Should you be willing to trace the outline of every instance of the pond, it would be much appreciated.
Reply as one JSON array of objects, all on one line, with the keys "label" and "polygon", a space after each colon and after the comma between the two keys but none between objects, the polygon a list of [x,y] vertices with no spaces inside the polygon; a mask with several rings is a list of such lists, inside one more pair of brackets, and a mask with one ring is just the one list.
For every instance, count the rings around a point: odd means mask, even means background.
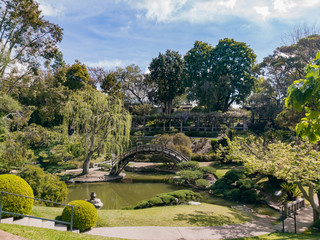
[{"label": "pond", "polygon": [[90,198],[90,193],[94,191],[97,195],[97,198],[100,198],[104,205],[102,209],[120,209],[124,207],[136,205],[139,201],[147,199],[153,197],[158,194],[177,190],[182,189],[181,187],[166,183],[164,182],[168,179],[174,176],[169,174],[165,175],[161,174],[127,174],[126,179],[132,179],[132,183],[111,182],[93,183],[85,183],[79,184],[69,185],[69,190],[67,202],[75,200],[82,200]]},{"label": "pond", "polygon": [[[93,183],[86,183],[69,185],[69,190],[67,202],[75,200],[81,200],[90,199],[90,192],[95,192],[104,204],[103,209],[120,209],[126,207],[135,205],[140,201],[151,198],[158,194],[186,188],[166,183],[166,180],[175,176],[171,174],[147,174],[127,173],[126,179],[132,180],[132,183],[109,182]],[[202,198],[201,202],[203,202],[230,207],[236,205],[240,205],[240,203],[233,202],[219,197],[214,197],[206,191],[200,191]],[[267,206],[259,205],[250,205],[248,206],[260,214],[264,214],[275,217],[279,217],[279,212],[275,211]]]}]

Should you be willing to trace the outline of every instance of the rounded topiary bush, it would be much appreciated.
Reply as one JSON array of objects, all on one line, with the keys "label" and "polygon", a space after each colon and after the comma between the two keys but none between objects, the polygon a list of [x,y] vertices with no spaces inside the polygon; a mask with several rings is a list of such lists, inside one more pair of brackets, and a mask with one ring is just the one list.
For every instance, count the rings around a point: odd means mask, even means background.
[{"label": "rounded topiary bush", "polygon": [[[0,175],[0,191],[3,191],[17,194],[30,197],[34,197],[33,190],[27,182],[21,178],[15,175],[9,174]],[[3,203],[2,210],[4,211],[21,214],[27,215],[31,212],[34,200],[17,196],[7,194],[3,194]],[[8,217],[11,215],[3,214],[3,217]]]},{"label": "rounded topiary bush", "polygon": [[[97,219],[97,211],[93,204],[83,200],[76,200],[69,203],[68,204],[68,205],[77,206],[73,208],[73,226],[78,229],[82,232],[96,225]],[[62,216],[62,220],[65,221],[70,222],[71,218],[71,207],[67,206],[63,209]]]}]

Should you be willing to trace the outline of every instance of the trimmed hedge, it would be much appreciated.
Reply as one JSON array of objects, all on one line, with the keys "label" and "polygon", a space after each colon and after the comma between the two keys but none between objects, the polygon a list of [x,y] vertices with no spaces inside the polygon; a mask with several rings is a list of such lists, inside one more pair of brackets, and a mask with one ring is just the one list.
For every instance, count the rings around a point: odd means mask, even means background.
[{"label": "trimmed hedge", "polygon": [[167,193],[159,194],[152,198],[148,200],[144,200],[139,202],[134,208],[134,209],[138,209],[147,208],[155,206],[159,206],[174,205],[178,203],[184,203],[190,201],[195,201],[200,199],[203,197],[198,193],[196,193],[190,190],[178,190],[176,191]]},{"label": "trimmed hedge", "polygon": [[[78,229],[82,232],[88,229],[89,229],[95,225],[97,221],[97,211],[93,204],[83,200],[76,200],[69,203],[67,204],[69,205],[78,206],[73,208],[73,226]],[[71,207],[67,206],[63,209],[62,216],[62,220],[65,221],[70,222],[71,218]]]},{"label": "trimmed hedge", "polygon": [[[30,197],[34,197],[33,191],[29,184],[25,180],[15,175],[9,174],[0,175],[0,191],[3,191],[17,194]],[[29,215],[32,209],[34,200],[7,194],[3,194],[3,203],[2,210],[5,211],[22,214]],[[3,214],[3,217],[11,217],[7,214]]]}]

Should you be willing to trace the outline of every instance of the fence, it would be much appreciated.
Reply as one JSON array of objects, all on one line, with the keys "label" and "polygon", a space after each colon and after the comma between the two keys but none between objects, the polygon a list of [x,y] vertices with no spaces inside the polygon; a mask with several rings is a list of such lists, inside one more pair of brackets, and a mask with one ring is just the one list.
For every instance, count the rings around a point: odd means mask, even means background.
[{"label": "fence", "polygon": [[[3,213],[21,217],[26,217],[43,220],[49,221],[57,223],[65,224],[66,225],[70,225],[70,231],[73,231],[73,209],[78,206],[75,206],[69,205],[56,202],[52,201],[35,198],[21,195],[7,192],[3,191],[1,191],[0,204],[0,221],[1,221]],[[31,199],[38,201],[60,205],[65,206],[71,207],[71,217],[70,222],[69,222],[58,220],[49,219],[37,217],[29,215],[25,215],[11,212],[4,211],[2,210],[3,202],[3,195],[6,194],[21,197]]]}]

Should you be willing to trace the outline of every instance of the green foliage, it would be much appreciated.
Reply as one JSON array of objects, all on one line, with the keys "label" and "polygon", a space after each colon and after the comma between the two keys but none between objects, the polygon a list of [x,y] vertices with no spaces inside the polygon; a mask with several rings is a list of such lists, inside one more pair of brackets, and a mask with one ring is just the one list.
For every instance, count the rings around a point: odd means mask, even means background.
[{"label": "green foliage", "polygon": [[192,154],[191,160],[193,161],[200,162],[207,162],[214,161],[215,159],[214,155],[210,154]]},{"label": "green foliage", "polygon": [[172,148],[183,153],[184,154],[188,156],[191,156],[192,150],[192,143],[189,137],[187,136],[183,133],[178,133],[170,135],[168,134],[156,135],[155,138],[152,139],[151,143],[155,144],[164,145],[170,148]]},{"label": "green foliage", "polygon": [[[69,202],[68,205],[76,206],[73,209],[73,219],[74,227],[78,229],[82,232],[95,226],[95,225],[97,221],[97,211],[93,204],[83,200],[74,200],[76,201]],[[70,222],[71,218],[71,207],[67,206],[63,209],[62,216],[62,220],[65,221]]]},{"label": "green foliage", "polygon": [[[20,175],[31,187],[33,189],[34,195],[37,198],[58,202],[62,202],[66,200],[68,189],[65,183],[59,180],[57,176],[51,174],[45,173],[43,169],[37,166],[28,165],[24,168]],[[47,203],[45,204],[50,206],[53,204]]]},{"label": "green foliage", "polygon": [[[8,0],[0,2],[0,30],[1,34],[0,55],[0,91],[7,94],[17,91],[17,88],[28,86],[32,76],[37,75],[42,63],[49,65],[50,61],[58,56],[60,52],[57,45],[62,39],[62,30],[59,26],[52,23],[45,19],[41,13],[38,2],[31,0]],[[17,69],[17,64],[24,66],[22,71]]]},{"label": "green foliage", "polygon": [[[275,178],[284,180],[288,183],[293,183],[297,184],[304,197],[310,202],[312,207],[316,212],[320,213],[320,208],[315,202],[314,195],[315,197],[317,183],[320,181],[318,170],[320,167],[320,154],[316,147],[304,142],[286,143],[275,139],[267,141],[266,139],[251,136],[244,138],[235,138],[230,147],[230,157],[237,161],[241,161],[246,169],[250,173],[260,173],[266,175],[273,175]],[[305,190],[304,185],[308,186],[308,192]]]},{"label": "green foliage", "polygon": [[171,205],[179,203],[184,203],[193,200],[197,200],[201,199],[201,195],[190,190],[180,190],[176,191],[167,193],[159,194],[157,196],[147,200],[140,201],[134,208],[135,209],[148,208],[148,207],[159,206]]},{"label": "green foliage", "polygon": [[243,102],[250,93],[254,85],[255,79],[251,73],[251,69],[255,61],[256,57],[252,49],[248,47],[245,43],[235,41],[235,40],[226,38],[219,41],[218,45],[214,47],[206,43],[196,41],[193,48],[189,50],[185,57],[187,85],[190,89],[189,98],[199,101],[199,106],[205,106],[207,112],[222,110],[225,113],[233,102],[239,103]]},{"label": "green foliage", "polygon": [[259,200],[259,196],[257,193],[257,184],[250,178],[245,174],[243,170],[229,170],[223,177],[219,179],[210,187],[214,194],[222,195],[226,198],[246,203],[254,203]]},{"label": "green foliage", "polygon": [[182,178],[182,179],[188,183],[193,183],[198,179],[199,179],[203,178],[203,173],[199,170],[182,170],[180,171],[176,174]]},{"label": "green foliage", "polygon": [[152,100],[155,102],[164,104],[165,114],[171,114],[173,103],[173,99],[177,96],[181,95],[184,91],[185,87],[183,82],[184,80],[183,76],[184,64],[183,60],[178,52],[174,51],[167,50],[165,54],[159,53],[158,57],[153,59],[149,66],[150,74],[150,82],[154,84],[157,88],[151,94],[154,99]]},{"label": "green foliage", "polygon": [[10,123],[12,122],[12,118],[16,116],[18,112],[22,110],[22,107],[18,101],[7,95],[1,94],[0,92],[0,134],[6,133],[9,131],[10,127]]},{"label": "green foliage", "polygon": [[196,187],[198,187],[200,189],[205,189],[209,186],[209,182],[207,180],[203,179],[197,179],[195,182]]},{"label": "green foliage", "polygon": [[11,170],[14,169],[18,169],[18,170],[22,169],[25,164],[32,161],[34,157],[34,152],[30,149],[28,147],[24,142],[20,132],[16,132],[18,133],[13,133],[6,135],[5,140],[6,141],[1,142],[0,140],[0,173],[7,173]]},{"label": "green foliage", "polygon": [[319,233],[320,231],[320,219],[316,220],[312,225],[312,228],[316,229]]},{"label": "green foliage", "polygon": [[316,58],[308,64],[304,78],[296,81],[288,88],[288,96],[286,100],[286,107],[293,107],[300,112],[300,111],[305,110],[305,117],[301,119],[299,123],[296,127],[297,134],[303,138],[307,138],[312,144],[320,139],[320,105],[319,100],[320,96],[319,91],[320,83],[320,51],[319,51]]},{"label": "green foliage", "polygon": [[[0,175],[0,191],[4,191],[6,192],[13,193],[29,197],[34,197],[33,191],[29,184],[26,181],[19,177],[11,174]],[[27,215],[31,212],[34,200],[12,195],[4,194],[3,197],[3,201],[2,210],[5,211],[22,214]],[[8,217],[11,215],[6,214],[2,214],[3,217]]]},{"label": "green foliage", "polygon": [[84,89],[86,85],[87,85],[89,80],[89,75],[86,66],[78,61],[76,61],[72,66],[67,69],[66,74],[66,80],[64,83],[64,85],[68,87],[71,90],[75,90]]},{"label": "green foliage", "polygon": [[121,91],[121,83],[119,82],[118,81],[116,77],[116,73],[112,72],[105,76],[101,84],[101,89],[102,87],[103,92],[110,96],[115,96],[122,99],[124,97],[122,92]]},{"label": "green foliage", "polygon": [[299,190],[298,186],[295,184],[283,182],[280,185],[285,194],[282,200],[285,201],[292,201],[296,200],[296,198],[302,193]]},{"label": "green foliage", "polygon": [[65,121],[64,124],[66,134],[69,128],[75,131],[73,135],[78,136],[85,151],[83,169],[83,174],[88,174],[90,162],[94,153],[101,152],[101,153],[112,152],[119,155],[127,145],[129,141],[131,122],[131,117],[125,109],[122,100],[106,96],[106,95],[89,87],[84,91],[77,91],[71,95],[65,107],[64,112]]},{"label": "green foliage", "polygon": [[198,167],[200,167],[198,162],[194,161],[189,161],[185,162],[182,162],[178,164],[177,165],[178,169],[183,170],[196,170],[200,168]]}]

